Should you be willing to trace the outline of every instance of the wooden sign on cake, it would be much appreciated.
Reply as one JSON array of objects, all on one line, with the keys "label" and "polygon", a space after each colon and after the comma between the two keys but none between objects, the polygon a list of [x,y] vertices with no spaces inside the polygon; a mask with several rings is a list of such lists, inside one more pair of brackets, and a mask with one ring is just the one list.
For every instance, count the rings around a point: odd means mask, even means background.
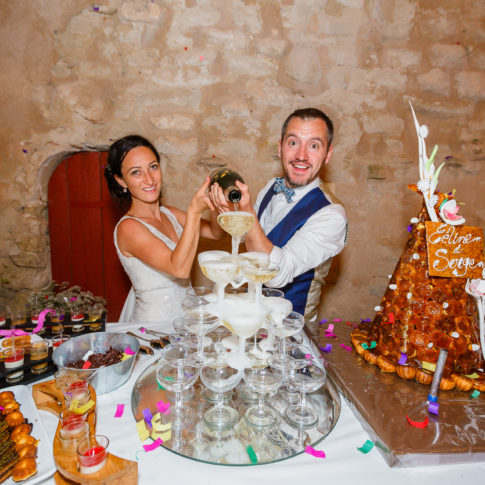
[{"label": "wooden sign on cake", "polygon": [[445,223],[426,221],[426,237],[428,257],[428,270],[430,275],[434,276],[464,278],[481,278],[482,273],[484,266],[484,248],[483,233],[481,228],[469,226],[452,226]]}]

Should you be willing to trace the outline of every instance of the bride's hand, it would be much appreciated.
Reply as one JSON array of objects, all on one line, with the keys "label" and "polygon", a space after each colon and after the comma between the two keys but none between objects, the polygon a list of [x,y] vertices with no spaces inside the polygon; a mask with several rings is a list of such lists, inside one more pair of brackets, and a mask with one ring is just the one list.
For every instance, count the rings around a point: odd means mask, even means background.
[{"label": "bride's hand", "polygon": [[216,181],[215,183],[210,186],[209,192],[209,196],[212,203],[216,210],[220,213],[232,210],[229,205],[225,197],[222,189]]},{"label": "bride's hand", "polygon": [[206,175],[205,181],[193,196],[189,206],[188,210],[192,210],[197,213],[202,214],[205,210],[209,209],[212,211],[216,210],[213,203],[210,198],[208,194],[210,182],[210,177]]}]

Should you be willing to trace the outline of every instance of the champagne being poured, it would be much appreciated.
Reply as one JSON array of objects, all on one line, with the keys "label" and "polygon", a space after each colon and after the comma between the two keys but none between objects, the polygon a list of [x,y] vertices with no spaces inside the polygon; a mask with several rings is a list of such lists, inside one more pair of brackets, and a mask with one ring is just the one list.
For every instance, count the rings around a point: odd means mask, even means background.
[{"label": "champagne being poured", "polygon": [[241,237],[249,231],[254,222],[254,215],[248,212],[242,211],[231,211],[219,214],[217,221],[222,228],[232,236],[232,254],[234,255],[238,254],[238,250],[241,239]]}]

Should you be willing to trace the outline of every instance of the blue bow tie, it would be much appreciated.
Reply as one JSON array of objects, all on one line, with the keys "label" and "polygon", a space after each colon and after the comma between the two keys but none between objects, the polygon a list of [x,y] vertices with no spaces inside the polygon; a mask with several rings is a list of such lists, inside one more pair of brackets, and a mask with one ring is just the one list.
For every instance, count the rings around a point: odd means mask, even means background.
[{"label": "blue bow tie", "polygon": [[274,193],[279,194],[277,193],[283,192],[286,198],[287,203],[291,203],[292,202],[292,198],[295,194],[295,193],[294,189],[288,188],[285,183],[285,179],[281,177],[280,178],[276,178],[275,183],[273,187]]}]

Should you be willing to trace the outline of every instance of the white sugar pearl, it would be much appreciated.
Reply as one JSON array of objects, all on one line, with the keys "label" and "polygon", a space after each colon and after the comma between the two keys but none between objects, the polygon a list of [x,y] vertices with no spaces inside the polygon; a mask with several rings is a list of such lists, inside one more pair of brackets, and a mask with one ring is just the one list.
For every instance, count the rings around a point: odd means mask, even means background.
[{"label": "white sugar pearl", "polygon": [[442,306],[444,309],[448,308],[449,306],[448,302],[444,302]]},{"label": "white sugar pearl", "polygon": [[383,308],[381,306],[377,306],[373,309],[377,312],[382,311]]},{"label": "white sugar pearl", "polygon": [[471,350],[474,351],[476,351],[480,349],[480,345],[474,344],[471,345]]},{"label": "white sugar pearl", "polygon": [[459,337],[459,333],[455,331],[456,332],[454,332],[450,335],[454,338],[458,338]]},{"label": "white sugar pearl", "polygon": [[388,274],[388,279],[391,279],[392,277],[392,275],[390,274]]},{"label": "white sugar pearl", "polygon": [[407,294],[407,298],[409,301],[412,297],[412,294],[413,293],[409,292]]},{"label": "white sugar pearl", "polygon": [[420,259],[420,257],[418,253],[414,253],[412,257],[413,257],[414,260],[416,260]]},{"label": "white sugar pearl", "polygon": [[395,284],[390,284],[389,287],[391,290],[395,290],[397,289],[397,285]]},{"label": "white sugar pearl", "polygon": [[419,219],[415,217],[413,218],[409,221],[413,224],[418,223],[419,221]]},{"label": "white sugar pearl", "polygon": [[433,347],[433,343],[431,342],[426,346],[431,349]]}]

